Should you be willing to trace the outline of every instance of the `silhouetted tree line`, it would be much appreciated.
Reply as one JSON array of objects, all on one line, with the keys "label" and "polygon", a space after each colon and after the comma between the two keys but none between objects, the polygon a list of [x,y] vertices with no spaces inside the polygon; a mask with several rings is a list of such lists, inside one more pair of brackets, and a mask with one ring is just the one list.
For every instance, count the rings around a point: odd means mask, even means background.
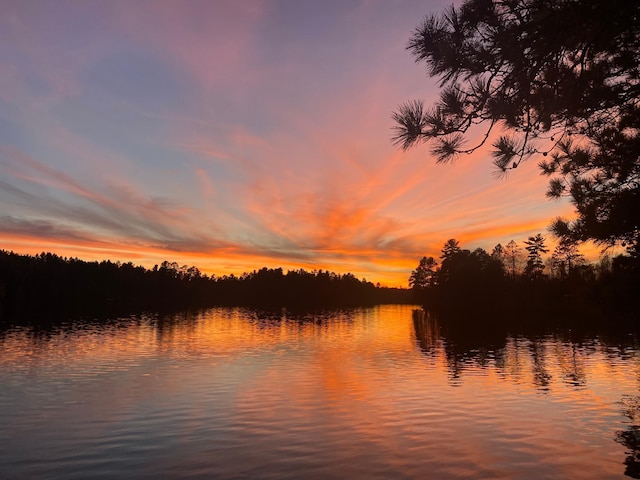
[{"label": "silhouetted tree line", "polygon": [[515,313],[520,321],[525,321],[528,314],[538,322],[542,311],[553,315],[554,322],[561,320],[563,314],[570,314],[567,318],[580,314],[583,318],[612,313],[618,318],[637,319],[637,301],[640,296],[640,257],[634,248],[630,248],[627,255],[619,255],[614,258],[604,256],[598,264],[588,264],[573,241],[562,240],[545,261],[542,255],[549,252],[542,234],[536,234],[524,242],[524,250],[514,240],[505,247],[498,243],[489,254],[482,247],[472,251],[461,248],[454,238],[444,244],[439,260],[424,256],[408,280],[416,302],[441,315],[464,313],[467,322],[473,322],[479,311],[483,314],[477,324],[486,326],[488,313],[493,323],[504,321]]},{"label": "silhouetted tree line", "polygon": [[34,256],[18,254],[0,250],[0,320],[7,322],[23,319],[49,321],[54,317],[65,318],[72,316],[91,315],[96,316],[128,313],[145,310],[154,311],[213,306],[308,307],[335,307],[364,306],[382,303],[401,303],[411,301],[410,291],[403,289],[381,287],[365,280],[360,280],[351,274],[338,274],[321,270],[310,272],[301,269],[285,272],[281,269],[262,269],[241,275],[207,276],[196,267],[180,266],[174,262],[165,262],[150,269],[128,263],[105,261],[88,262],[75,258],[66,258],[50,253],[42,253]]}]

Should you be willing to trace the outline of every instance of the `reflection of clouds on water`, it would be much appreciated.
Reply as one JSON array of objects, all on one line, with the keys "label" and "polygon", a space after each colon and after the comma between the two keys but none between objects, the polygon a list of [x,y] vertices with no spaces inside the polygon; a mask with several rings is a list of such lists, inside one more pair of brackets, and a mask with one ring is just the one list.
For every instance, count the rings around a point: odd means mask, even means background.
[{"label": "reflection of clouds on water", "polygon": [[[57,477],[90,477],[109,460],[114,476],[204,477],[209,478],[297,477],[422,478],[426,471],[431,478],[615,478],[636,475],[640,437],[640,398],[625,397],[626,424],[618,402],[624,394],[639,394],[640,358],[635,336],[582,336],[574,332],[519,335],[489,328],[479,315],[464,318],[471,326],[455,325],[410,306],[389,305],[372,308],[321,312],[221,308],[195,312],[145,316],[102,323],[78,322],[37,333],[27,327],[0,331],[0,434],[8,432],[13,436],[0,452],[0,471],[15,470],[14,478],[34,478],[43,467]],[[85,461],[75,464],[78,451],[88,452]],[[121,458],[114,455],[109,445],[120,445]],[[32,445],[47,445],[34,452]]]}]

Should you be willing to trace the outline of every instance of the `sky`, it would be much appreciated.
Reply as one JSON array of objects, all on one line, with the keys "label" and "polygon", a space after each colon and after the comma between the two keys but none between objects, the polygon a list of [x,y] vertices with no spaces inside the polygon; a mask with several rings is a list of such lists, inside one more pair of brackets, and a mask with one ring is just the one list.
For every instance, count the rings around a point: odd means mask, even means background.
[{"label": "sky", "polygon": [[445,241],[455,237],[463,248],[491,250],[496,243],[521,242],[539,231],[552,240],[547,228],[553,217],[572,215],[569,203],[546,200],[547,179],[540,176],[534,161],[524,164],[506,179],[496,179],[487,149],[456,160],[453,164],[437,165],[426,147],[402,152],[392,145],[392,112],[404,101],[421,98],[428,104],[438,98],[437,84],[405,49],[410,35],[428,13],[440,11],[451,2],[436,0],[264,0],[96,1],[0,0],[0,249],[30,254],[46,251],[87,260],[129,261],[149,268],[165,260],[198,267],[205,273],[218,275],[246,273],[262,267],[347,272],[382,285],[404,287],[422,255],[438,257]]}]

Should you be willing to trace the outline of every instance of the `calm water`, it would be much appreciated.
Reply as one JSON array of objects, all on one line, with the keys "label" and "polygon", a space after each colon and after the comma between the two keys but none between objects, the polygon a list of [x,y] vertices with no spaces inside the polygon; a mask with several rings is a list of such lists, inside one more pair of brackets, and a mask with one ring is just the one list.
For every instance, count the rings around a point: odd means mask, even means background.
[{"label": "calm water", "polygon": [[75,478],[540,478],[595,479],[639,477],[634,448],[639,448],[640,358],[634,336],[624,336],[613,342],[600,338],[572,339],[570,335],[508,336],[486,343],[447,336],[432,320],[413,315],[410,306],[384,306],[319,315],[297,316],[285,313],[266,315],[243,309],[215,309],[191,315],[114,321],[107,325],[75,324],[39,332],[19,327],[0,334],[0,479]]}]

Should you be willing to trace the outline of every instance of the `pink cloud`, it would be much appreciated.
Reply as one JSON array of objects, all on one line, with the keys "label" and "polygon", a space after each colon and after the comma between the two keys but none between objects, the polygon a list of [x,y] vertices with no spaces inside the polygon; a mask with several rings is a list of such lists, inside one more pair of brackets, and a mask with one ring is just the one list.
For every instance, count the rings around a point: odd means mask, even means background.
[{"label": "pink cloud", "polygon": [[[71,5],[75,20],[88,16],[97,28],[79,37],[91,40],[67,51],[54,41],[70,21],[59,14],[39,32],[44,17],[20,9],[9,14],[11,34],[27,64],[33,65],[52,91],[33,100],[26,98],[24,71],[0,58],[1,86],[19,94],[20,127],[47,149],[0,146],[0,153],[14,190],[6,194],[26,212],[20,231],[13,222],[12,245],[41,243],[67,249],[76,241],[78,250],[93,255],[131,255],[148,263],[175,257],[218,273],[239,273],[266,265],[330,269],[359,272],[374,280],[402,286],[422,254],[437,255],[444,241],[453,236],[465,244],[491,248],[495,243],[529,235],[556,215],[570,213],[567,203],[548,203],[544,197],[547,180],[539,176],[534,163],[524,164],[506,180],[496,182],[486,148],[451,165],[435,165],[427,147],[401,153],[390,144],[392,110],[407,98],[433,99],[438,92],[403,49],[408,35],[423,12],[396,9],[383,20],[375,3],[363,3],[331,24],[333,37],[323,38],[318,51],[306,52],[306,44],[283,44],[279,33],[268,30],[276,4],[265,2],[141,2]],[[112,93],[107,97],[116,125],[124,114],[136,114],[129,136],[106,138],[105,147],[59,116],[56,107],[73,98],[82,108],[96,100],[86,73],[108,56],[129,49],[154,56],[179,82],[181,102],[174,108],[154,109],[128,102]],[[163,163],[134,147],[150,145],[163,151]],[[58,225],[41,223],[52,216]]]}]

